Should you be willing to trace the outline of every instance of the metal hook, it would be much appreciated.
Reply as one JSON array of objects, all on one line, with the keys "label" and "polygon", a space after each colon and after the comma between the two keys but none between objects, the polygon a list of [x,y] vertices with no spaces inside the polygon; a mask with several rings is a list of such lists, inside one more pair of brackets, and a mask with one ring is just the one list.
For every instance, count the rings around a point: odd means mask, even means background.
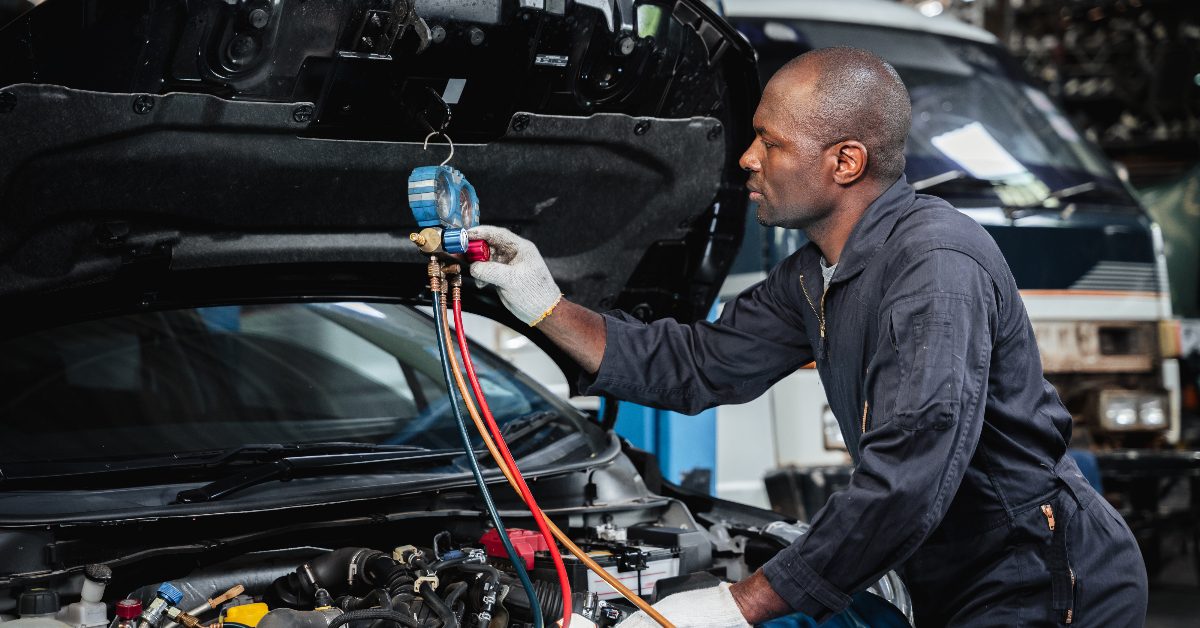
[{"label": "metal hook", "polygon": [[424,141],[423,150],[427,150],[428,148],[429,140],[434,136],[439,135],[446,139],[450,148],[450,152],[448,156],[439,166],[446,166],[453,157],[454,153],[454,145],[450,137],[443,132],[439,131],[434,131],[427,135]]}]

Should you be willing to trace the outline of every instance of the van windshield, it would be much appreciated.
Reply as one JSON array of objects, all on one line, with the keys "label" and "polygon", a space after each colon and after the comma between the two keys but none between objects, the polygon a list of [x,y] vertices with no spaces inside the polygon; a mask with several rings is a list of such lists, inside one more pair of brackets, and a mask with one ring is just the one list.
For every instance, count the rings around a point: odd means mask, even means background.
[{"label": "van windshield", "polygon": [[764,82],[787,61],[811,49],[848,45],[867,48],[891,63],[901,75],[913,100],[913,122],[906,149],[908,181],[919,189],[937,185],[936,194],[950,198],[960,207],[993,205],[1020,206],[1039,203],[1061,191],[1077,189],[1100,192],[1080,201],[1102,201],[1106,206],[1136,208],[1136,203],[1120,184],[1107,161],[1075,129],[1053,102],[1041,91],[1026,83],[1014,62],[993,45],[912,31],[827,22],[746,18],[734,22],[760,53],[760,73]]}]

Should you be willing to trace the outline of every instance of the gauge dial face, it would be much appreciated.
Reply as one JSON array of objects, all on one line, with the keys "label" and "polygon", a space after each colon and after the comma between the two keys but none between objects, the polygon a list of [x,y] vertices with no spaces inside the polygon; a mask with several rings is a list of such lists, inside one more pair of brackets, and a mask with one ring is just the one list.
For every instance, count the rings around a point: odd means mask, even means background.
[{"label": "gauge dial face", "polygon": [[459,226],[458,221],[459,214],[458,208],[452,205],[453,188],[451,185],[450,178],[444,171],[440,171],[435,181],[435,194],[437,210],[440,221],[444,227]]},{"label": "gauge dial face", "polygon": [[447,229],[455,228],[466,229],[479,225],[479,207],[478,198],[472,186],[460,172],[448,166],[430,166],[414,169],[409,179],[409,204],[420,226],[440,226]]},{"label": "gauge dial face", "polygon": [[435,183],[438,216],[443,225],[448,228],[469,228],[478,225],[479,213],[477,200],[472,186],[460,172],[451,168],[444,167],[439,169],[438,176]]}]

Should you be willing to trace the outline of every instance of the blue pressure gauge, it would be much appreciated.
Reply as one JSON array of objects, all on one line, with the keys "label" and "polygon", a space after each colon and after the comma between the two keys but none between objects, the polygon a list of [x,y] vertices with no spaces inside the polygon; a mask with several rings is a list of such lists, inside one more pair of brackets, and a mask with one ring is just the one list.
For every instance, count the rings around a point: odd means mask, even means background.
[{"label": "blue pressure gauge", "polygon": [[449,165],[419,167],[413,170],[408,181],[408,200],[414,216],[421,227],[442,227],[446,229],[468,229],[479,224],[479,203],[475,190],[462,173]]}]

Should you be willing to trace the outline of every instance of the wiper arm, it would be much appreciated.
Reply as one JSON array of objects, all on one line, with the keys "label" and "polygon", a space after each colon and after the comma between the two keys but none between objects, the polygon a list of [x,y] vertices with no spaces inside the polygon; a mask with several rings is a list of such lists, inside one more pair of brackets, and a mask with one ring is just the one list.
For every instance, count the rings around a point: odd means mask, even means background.
[{"label": "wiper arm", "polygon": [[1074,211],[1074,204],[1066,201],[1070,201],[1079,197],[1094,194],[1102,195],[1111,201],[1115,202],[1119,201],[1123,204],[1132,204],[1133,200],[1123,193],[1123,188],[1112,186],[1102,186],[1098,181],[1086,181],[1079,184],[1065,187],[1051,192],[1041,201],[1024,204],[1011,204],[1004,207],[1006,214],[1011,218],[1017,217],[1017,214],[1033,210],[1057,210],[1061,215],[1065,216]]},{"label": "wiper arm", "polygon": [[1098,189],[1098,185],[1093,181],[1086,181],[1086,182],[1052,191],[1042,203],[1045,207],[1051,200],[1056,201],[1060,201],[1067,200],[1090,193]]},{"label": "wiper arm", "polygon": [[413,452],[428,451],[427,448],[409,445],[386,445],[367,443],[334,441],[336,442],[325,442],[284,444],[273,443],[267,444],[249,444],[228,449],[203,452],[190,452],[187,457],[205,459],[204,466],[219,466],[239,462],[263,461],[298,455],[313,456],[323,454],[339,454],[373,452]]},{"label": "wiper arm", "polygon": [[1058,209],[1064,201],[1091,193],[1099,189],[1095,181],[1087,181],[1083,183],[1062,188],[1050,192],[1041,200],[1028,203],[1007,204],[1004,210],[1011,215],[1015,212],[1023,210]]},{"label": "wiper arm", "polygon": [[396,451],[366,451],[350,453],[307,455],[286,457],[254,466],[244,471],[219,479],[204,486],[179,492],[174,503],[192,503],[214,501],[250,487],[278,480],[287,480],[304,473],[316,470],[325,471],[358,469],[364,466],[376,466],[381,464],[404,462],[405,466],[420,465],[447,460],[461,454],[458,449],[429,450],[418,448],[409,448]]},{"label": "wiper arm", "polygon": [[[982,190],[993,190],[1003,202],[1007,195],[1003,194],[1004,183],[977,178],[960,169],[954,169],[911,183],[915,191],[935,193],[951,188]],[[1051,191],[1039,200],[1028,202],[1005,203],[1003,209],[1012,218],[1012,214],[1023,210],[1056,209],[1063,206],[1063,202],[1082,196],[1098,192],[1103,192],[1116,196],[1122,196],[1107,186],[1102,186],[1098,181],[1092,180]]]},{"label": "wiper arm", "polygon": [[964,183],[981,187],[992,187],[992,182],[985,180],[976,178],[969,175],[966,171],[959,169],[952,169],[930,177],[913,182],[909,185],[916,191],[921,192],[927,190],[935,190],[950,183]]},{"label": "wiper arm", "polygon": [[289,444],[249,444],[226,449],[195,451],[184,451],[158,456],[141,456],[122,459],[86,459],[3,463],[0,467],[0,486],[15,482],[38,483],[66,478],[127,475],[131,476],[157,471],[179,471],[216,469],[241,463],[265,462],[298,455],[312,456],[326,454],[350,454],[372,452],[393,452],[408,453],[429,451],[423,448],[405,445],[379,445],[367,443],[339,442]]},{"label": "wiper arm", "polygon": [[501,434],[506,441],[518,440],[536,431],[548,423],[549,423],[562,417],[558,412],[550,411],[536,411],[507,422],[501,429]]}]

